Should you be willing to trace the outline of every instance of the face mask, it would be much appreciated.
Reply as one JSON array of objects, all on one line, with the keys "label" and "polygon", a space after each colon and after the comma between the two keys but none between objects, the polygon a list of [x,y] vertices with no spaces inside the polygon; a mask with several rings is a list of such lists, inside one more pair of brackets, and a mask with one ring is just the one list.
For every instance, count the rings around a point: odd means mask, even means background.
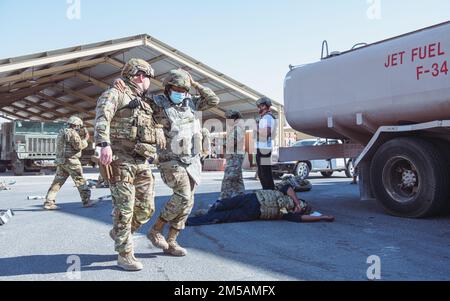
[{"label": "face mask", "polygon": [[174,91],[171,91],[170,96],[171,101],[175,104],[180,104],[186,97],[186,93],[182,93]]}]

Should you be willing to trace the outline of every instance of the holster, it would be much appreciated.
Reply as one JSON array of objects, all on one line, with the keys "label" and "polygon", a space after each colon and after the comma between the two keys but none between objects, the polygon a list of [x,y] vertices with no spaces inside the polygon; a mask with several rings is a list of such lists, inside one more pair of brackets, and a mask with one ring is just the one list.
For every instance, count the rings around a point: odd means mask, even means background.
[{"label": "holster", "polygon": [[134,179],[125,173],[122,172],[120,168],[122,162],[118,161],[114,161],[111,165],[106,166],[100,163],[99,164],[100,173],[105,180],[111,185],[114,185],[120,182],[123,182],[132,184],[134,183]]},{"label": "holster", "polygon": [[[110,165],[103,165],[100,161],[99,157],[95,156],[92,156],[91,159],[94,163],[98,164],[99,168],[100,175],[101,175],[105,182],[110,183],[108,184],[113,184],[117,182],[116,178],[114,176],[113,171],[113,167]],[[119,181],[120,179],[120,171],[119,173]]]},{"label": "holster", "polygon": [[110,174],[111,176],[111,182],[109,182],[113,185],[123,180],[119,166],[120,165],[113,164],[111,165],[106,166],[106,168]]},{"label": "holster", "polygon": [[100,164],[99,166],[100,168],[100,172],[102,176],[109,184],[113,184],[117,182],[117,180],[115,176],[114,175],[113,169],[111,165],[106,165]]}]

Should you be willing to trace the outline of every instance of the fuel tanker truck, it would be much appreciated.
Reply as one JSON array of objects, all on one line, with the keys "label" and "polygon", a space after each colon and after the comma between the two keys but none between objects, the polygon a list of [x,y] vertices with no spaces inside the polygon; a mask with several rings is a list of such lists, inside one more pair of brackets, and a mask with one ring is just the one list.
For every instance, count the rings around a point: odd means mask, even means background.
[{"label": "fuel tanker truck", "polygon": [[358,169],[361,200],[377,200],[388,213],[403,217],[416,218],[447,213],[450,207],[450,63],[450,22],[446,22],[372,44],[358,44],[349,51],[328,53],[328,44],[322,45],[322,59],[315,63],[299,66],[291,66],[284,83],[284,102],[287,121],[296,130],[316,137],[341,139],[344,144],[288,148],[280,149],[280,161],[294,161],[337,158],[353,158],[353,164]]}]

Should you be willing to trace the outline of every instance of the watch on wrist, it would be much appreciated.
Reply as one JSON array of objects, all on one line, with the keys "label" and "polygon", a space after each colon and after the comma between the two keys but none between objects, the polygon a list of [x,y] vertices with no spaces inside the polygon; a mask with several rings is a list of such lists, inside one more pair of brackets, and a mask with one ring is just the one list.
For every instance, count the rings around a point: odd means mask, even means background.
[{"label": "watch on wrist", "polygon": [[103,142],[96,145],[99,147],[103,147],[101,148],[109,146],[110,144],[107,142]]}]

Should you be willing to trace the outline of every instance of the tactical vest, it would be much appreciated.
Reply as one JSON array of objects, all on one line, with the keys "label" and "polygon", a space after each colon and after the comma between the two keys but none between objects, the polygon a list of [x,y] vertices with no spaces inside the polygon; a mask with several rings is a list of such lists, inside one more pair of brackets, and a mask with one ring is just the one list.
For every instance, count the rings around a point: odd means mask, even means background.
[{"label": "tactical vest", "polygon": [[167,140],[167,149],[161,151],[160,160],[164,158],[172,160],[178,160],[186,164],[191,164],[194,159],[201,153],[202,147],[202,135],[200,121],[195,115],[195,105],[191,99],[185,100],[181,106],[176,106],[164,95],[158,95],[153,98],[155,104],[163,109],[165,116],[170,120],[170,130],[165,132]]},{"label": "tactical vest", "polygon": [[56,163],[59,164],[63,164],[66,159],[77,158],[77,159],[81,158],[82,153],[81,150],[78,151],[73,148],[68,141],[69,141],[70,135],[78,134],[76,133],[71,133],[71,131],[75,131],[74,129],[64,128],[65,129],[61,129],[57,137],[56,142]]},{"label": "tactical vest", "polygon": [[136,144],[140,143],[148,145],[156,143],[155,124],[152,116],[153,111],[149,105],[143,101],[141,101],[141,106],[131,110],[128,106],[129,102],[135,98],[135,96],[128,89],[126,93],[119,92],[119,103],[123,105],[117,111],[110,124],[110,136],[113,149],[116,143],[116,146],[121,148],[125,147],[131,151],[135,148]]},{"label": "tactical vest", "polygon": [[288,196],[278,191],[272,190],[261,190],[256,192],[256,194],[261,206],[261,212],[260,219],[280,219],[282,215],[282,209],[289,211],[294,209],[294,203],[292,199]]}]

